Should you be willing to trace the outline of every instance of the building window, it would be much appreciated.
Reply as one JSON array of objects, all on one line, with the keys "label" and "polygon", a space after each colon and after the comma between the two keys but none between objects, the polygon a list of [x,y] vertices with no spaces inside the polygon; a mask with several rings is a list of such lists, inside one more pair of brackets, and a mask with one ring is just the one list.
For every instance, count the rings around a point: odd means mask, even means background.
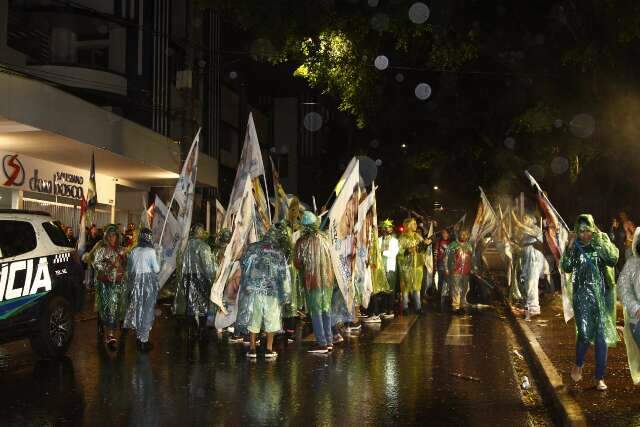
[{"label": "building window", "polygon": [[56,246],[69,247],[74,247],[69,240],[58,226],[52,222],[43,222],[42,225],[45,231],[51,240]]},{"label": "building window", "polygon": [[221,142],[220,146],[222,150],[229,152],[233,152],[233,147],[239,144],[239,131],[227,123],[223,121],[222,129]]},{"label": "building window", "polygon": [[30,223],[22,221],[4,220],[0,220],[0,258],[6,258],[13,257],[27,253],[37,248],[37,241],[35,231]]}]

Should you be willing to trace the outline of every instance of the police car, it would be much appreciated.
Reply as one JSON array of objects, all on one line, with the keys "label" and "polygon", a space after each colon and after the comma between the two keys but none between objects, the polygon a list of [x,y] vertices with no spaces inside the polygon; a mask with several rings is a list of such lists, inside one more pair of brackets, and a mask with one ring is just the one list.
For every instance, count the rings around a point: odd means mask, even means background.
[{"label": "police car", "polygon": [[29,211],[0,209],[0,343],[29,337],[33,351],[41,358],[55,358],[63,356],[72,341],[74,329],[74,313],[80,309],[83,301],[82,271],[80,261],[77,254],[60,228],[49,214]]}]

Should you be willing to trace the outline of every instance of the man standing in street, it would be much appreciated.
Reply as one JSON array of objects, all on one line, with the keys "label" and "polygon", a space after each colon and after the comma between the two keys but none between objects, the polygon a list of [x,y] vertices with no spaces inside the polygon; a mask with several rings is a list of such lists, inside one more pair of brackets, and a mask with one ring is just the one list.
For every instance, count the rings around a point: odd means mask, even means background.
[{"label": "man standing in street", "polygon": [[472,268],[473,248],[469,241],[469,232],[463,229],[459,234],[455,242],[449,245],[447,253],[448,253],[445,274],[447,277],[451,288],[452,304],[453,311],[457,314],[463,314],[467,304],[467,296],[469,289],[469,278]]}]

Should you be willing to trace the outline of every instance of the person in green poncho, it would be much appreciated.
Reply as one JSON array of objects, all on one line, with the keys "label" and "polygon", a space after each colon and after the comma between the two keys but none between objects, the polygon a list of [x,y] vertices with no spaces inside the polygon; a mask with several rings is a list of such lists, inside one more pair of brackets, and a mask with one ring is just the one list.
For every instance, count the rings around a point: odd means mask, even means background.
[{"label": "person in green poncho", "polygon": [[404,226],[405,230],[399,239],[400,250],[398,256],[398,262],[400,274],[400,286],[402,297],[403,310],[408,310],[409,297],[411,296],[414,302],[414,308],[417,313],[422,313],[420,293],[424,271],[424,261],[421,252],[427,250],[422,238],[417,232],[417,224],[414,218],[409,218],[404,221]]},{"label": "person in green poncho", "polygon": [[310,349],[309,353],[326,353],[333,350],[333,340],[331,316],[333,289],[335,278],[335,272],[334,268],[336,255],[333,251],[333,247],[327,235],[319,230],[317,217],[309,211],[305,211],[302,218],[302,231],[301,236],[296,243],[294,259],[295,265],[302,277],[302,282],[305,290],[306,304],[310,314],[314,333],[316,337],[317,345]]},{"label": "person in green poncho", "polygon": [[570,236],[567,247],[561,258],[562,271],[572,274],[571,283],[573,295],[572,301],[576,327],[576,364],[571,373],[572,379],[576,382],[581,381],[586,352],[591,344],[595,344],[596,360],[596,371],[595,376],[597,389],[603,391],[607,389],[604,379],[607,360],[608,346],[614,346],[618,340],[615,322],[615,292],[614,269],[619,257],[618,250],[606,234],[598,229],[591,215],[583,214],[578,217],[574,231]]}]

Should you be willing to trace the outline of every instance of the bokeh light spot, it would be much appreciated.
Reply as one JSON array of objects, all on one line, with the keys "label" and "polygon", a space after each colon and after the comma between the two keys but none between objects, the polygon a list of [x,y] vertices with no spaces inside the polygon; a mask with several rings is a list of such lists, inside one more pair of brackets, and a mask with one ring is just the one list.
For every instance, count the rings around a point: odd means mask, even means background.
[{"label": "bokeh light spot", "polygon": [[507,137],[506,139],[505,137],[504,143],[505,147],[511,150],[515,149],[516,141],[513,137]]},{"label": "bokeh light spot", "polygon": [[553,159],[551,163],[551,169],[554,174],[559,175],[565,173],[569,168],[569,162],[566,158],[558,156]]},{"label": "bokeh light spot", "polygon": [[377,56],[374,62],[375,67],[379,70],[384,70],[388,68],[389,64],[389,60],[386,56],[382,55],[378,55],[380,56]]},{"label": "bokeh light spot", "polygon": [[321,129],[323,125],[323,118],[319,113],[315,112],[310,112],[305,115],[303,122],[304,128],[310,132],[315,132]]},{"label": "bokeh light spot", "polygon": [[587,138],[592,136],[595,130],[595,119],[589,114],[584,113],[580,113],[573,117],[573,119],[569,122],[569,126],[571,133],[575,136],[579,138]]},{"label": "bokeh light spot", "polygon": [[430,15],[430,11],[427,5],[421,2],[415,2],[410,8],[408,13],[409,15],[409,19],[415,24],[424,24],[428,19]]},{"label": "bokeh light spot", "polygon": [[415,96],[420,100],[426,100],[431,96],[432,92],[432,90],[429,84],[425,83],[419,83],[416,87],[414,93],[415,91]]}]

